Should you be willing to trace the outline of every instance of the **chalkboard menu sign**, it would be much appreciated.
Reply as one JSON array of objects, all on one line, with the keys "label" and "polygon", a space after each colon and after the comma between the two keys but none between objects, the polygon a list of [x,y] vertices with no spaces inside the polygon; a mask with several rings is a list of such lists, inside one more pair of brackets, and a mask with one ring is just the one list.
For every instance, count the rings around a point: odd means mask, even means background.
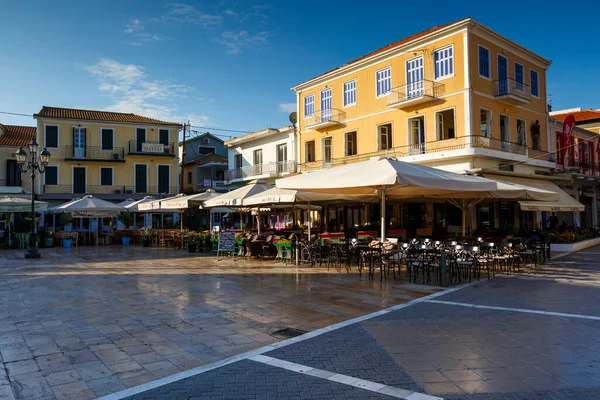
[{"label": "chalkboard menu sign", "polygon": [[231,231],[225,231],[220,233],[218,247],[217,258],[219,255],[219,253],[226,252],[234,253],[235,241],[235,232]]}]

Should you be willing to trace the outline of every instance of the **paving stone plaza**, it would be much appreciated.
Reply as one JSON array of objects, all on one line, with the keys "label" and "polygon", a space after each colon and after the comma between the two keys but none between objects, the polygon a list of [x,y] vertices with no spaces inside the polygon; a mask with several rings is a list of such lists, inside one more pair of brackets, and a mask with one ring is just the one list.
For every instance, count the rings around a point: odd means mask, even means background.
[{"label": "paving stone plaza", "polygon": [[[600,269],[598,248],[556,258],[545,265],[516,274],[448,289],[408,284],[404,280],[380,282],[325,268],[298,268],[270,262],[217,262],[213,257],[188,257],[181,252],[135,248],[125,250],[111,246],[109,254],[101,248],[59,249],[46,252],[38,263],[25,262],[18,252],[3,252],[0,280],[0,399],[84,399],[102,397],[109,399],[288,399],[298,398],[343,399],[399,398],[414,399],[599,399],[600,393]],[[287,326],[310,332],[287,340],[271,334]]]}]

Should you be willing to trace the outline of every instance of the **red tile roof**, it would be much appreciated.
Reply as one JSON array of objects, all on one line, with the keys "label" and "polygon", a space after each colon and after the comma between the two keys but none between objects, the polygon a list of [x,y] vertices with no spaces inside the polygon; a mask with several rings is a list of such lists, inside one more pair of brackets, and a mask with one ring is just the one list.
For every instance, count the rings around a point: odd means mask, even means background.
[{"label": "red tile roof", "polygon": [[0,137],[0,146],[20,147],[28,145],[31,141],[36,135],[36,127],[25,126],[7,125],[0,124],[0,128],[4,133]]},{"label": "red tile roof", "polygon": [[320,77],[349,66],[358,62],[362,60],[386,51],[400,46],[410,42],[424,36],[435,32],[457,23],[470,19],[470,16],[462,19],[446,24],[433,27],[400,40],[387,45],[370,53],[367,54],[347,63],[328,71],[308,80],[307,82]]},{"label": "red tile roof", "polygon": [[561,114],[555,114],[550,116],[561,121],[564,121],[568,115],[572,114],[575,118],[576,123],[581,122],[600,119],[600,111],[591,109],[587,110],[577,111]]},{"label": "red tile roof", "polygon": [[182,124],[174,122],[168,122],[159,120],[130,113],[123,113],[103,111],[75,109],[62,108],[43,106],[39,113],[33,115],[34,117],[60,119],[110,122],[125,123],[142,124],[161,125],[178,126]]}]

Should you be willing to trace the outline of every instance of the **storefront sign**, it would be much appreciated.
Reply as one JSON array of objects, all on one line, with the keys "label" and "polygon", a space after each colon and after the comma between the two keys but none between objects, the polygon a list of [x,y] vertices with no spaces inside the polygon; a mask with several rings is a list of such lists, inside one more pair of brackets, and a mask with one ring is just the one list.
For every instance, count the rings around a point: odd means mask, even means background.
[{"label": "storefront sign", "polygon": [[162,144],[158,144],[142,143],[142,152],[149,153],[164,153],[164,149],[166,147]]}]

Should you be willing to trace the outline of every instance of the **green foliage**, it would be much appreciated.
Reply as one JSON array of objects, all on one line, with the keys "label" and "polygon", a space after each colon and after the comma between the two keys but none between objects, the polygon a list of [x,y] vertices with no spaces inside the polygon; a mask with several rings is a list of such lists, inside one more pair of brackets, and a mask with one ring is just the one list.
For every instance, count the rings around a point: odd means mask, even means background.
[{"label": "green foliage", "polygon": [[133,223],[133,215],[127,210],[128,211],[124,211],[120,212],[118,216],[118,220],[122,222],[128,230],[130,228]]},{"label": "green foliage", "polygon": [[73,219],[71,213],[64,213],[64,212],[59,215],[59,223],[64,227],[72,223]]}]

